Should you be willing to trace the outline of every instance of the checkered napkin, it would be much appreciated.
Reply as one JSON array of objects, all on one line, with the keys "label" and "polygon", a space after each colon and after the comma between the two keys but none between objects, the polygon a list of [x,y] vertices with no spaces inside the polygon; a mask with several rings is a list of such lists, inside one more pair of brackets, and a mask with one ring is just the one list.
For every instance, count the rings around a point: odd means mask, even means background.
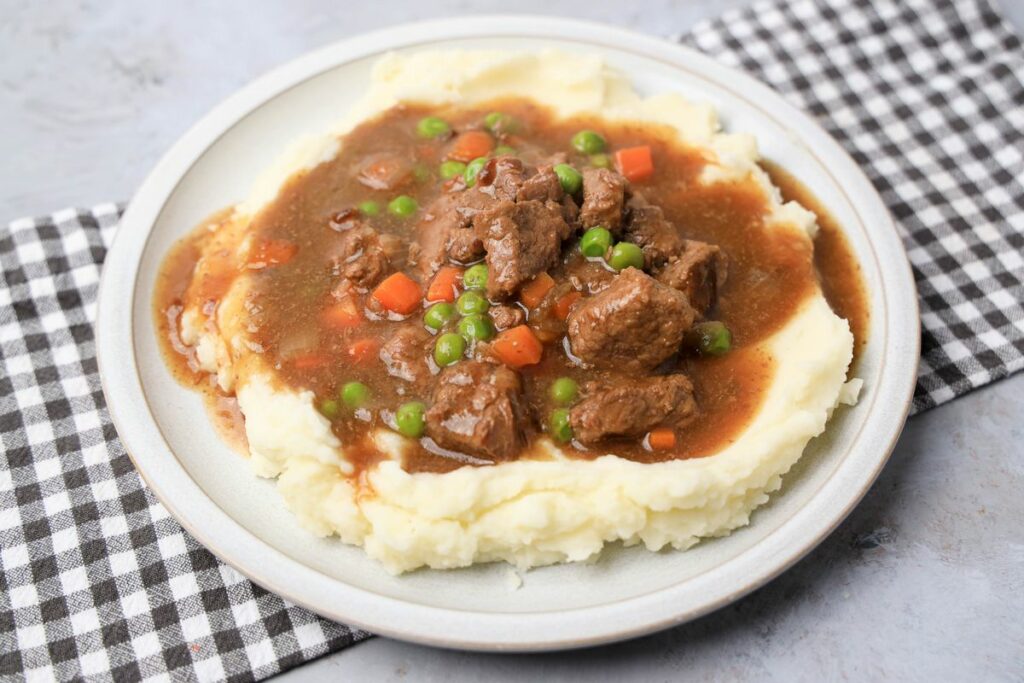
[{"label": "checkered napkin", "polygon": [[768,0],[697,26],[683,41],[764,81],[816,118],[866,172],[896,220],[914,271],[921,305],[922,360],[912,409],[917,413],[1024,368],[1024,50],[1018,37],[987,0]]},{"label": "checkered napkin", "polygon": [[[141,483],[111,425],[97,375],[92,325],[99,270],[120,214],[116,205],[104,205],[88,211],[63,211],[46,218],[16,221],[0,233],[0,444],[0,679],[112,679],[251,680],[265,677],[364,638],[366,634],[321,619],[253,585],[202,548],[177,525]],[[775,0],[700,26],[686,41],[762,78],[814,114],[868,172],[900,225],[921,292],[924,359],[914,408],[922,410],[1021,368],[1024,355],[1024,260],[1024,161],[1024,55],[1019,42],[985,0],[951,0],[898,2]]]},{"label": "checkered napkin", "polygon": [[63,211],[43,219],[16,221],[0,233],[0,443],[0,680],[205,680],[251,680],[263,678],[365,638],[366,634],[321,618],[257,587],[196,543],[168,514],[140,480],[112,426],[98,378],[93,328],[99,271],[120,215],[117,205],[103,205],[88,211]]}]

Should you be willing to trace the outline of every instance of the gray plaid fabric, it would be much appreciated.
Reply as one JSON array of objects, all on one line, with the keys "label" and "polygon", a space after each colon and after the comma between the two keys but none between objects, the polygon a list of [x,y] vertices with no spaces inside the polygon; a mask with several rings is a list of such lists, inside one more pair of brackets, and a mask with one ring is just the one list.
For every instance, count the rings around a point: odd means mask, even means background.
[{"label": "gray plaid fabric", "polygon": [[0,434],[3,455],[0,470],[0,678],[43,680],[255,680],[359,641],[367,635],[323,619],[259,588],[219,561],[182,530],[146,488],[133,467],[110,422],[98,378],[92,324],[100,268],[120,213],[114,204],[87,211],[62,211],[44,219],[16,221],[0,233],[0,354]]},{"label": "gray plaid fabric", "polygon": [[[16,221],[0,233],[0,444],[0,679],[257,680],[364,638],[366,634],[324,620],[256,587],[203,549],[174,522],[143,485],[112,429],[97,376],[92,326],[99,269],[117,222],[118,207],[106,204],[89,211],[63,211],[46,218]],[[1021,368],[1024,363],[1024,260],[1024,160],[1024,56],[1019,42],[984,0],[951,0],[900,2],[774,0],[699,27],[687,41],[764,79],[813,113],[866,169],[899,222],[915,270],[922,301],[924,357],[915,405],[920,411]]]},{"label": "gray plaid fabric", "polygon": [[987,0],[768,0],[699,26],[682,40],[724,62],[750,72],[817,118],[868,174],[898,224],[916,278],[922,314],[922,360],[914,401],[916,413],[1024,368],[1024,58],[1021,41]]}]

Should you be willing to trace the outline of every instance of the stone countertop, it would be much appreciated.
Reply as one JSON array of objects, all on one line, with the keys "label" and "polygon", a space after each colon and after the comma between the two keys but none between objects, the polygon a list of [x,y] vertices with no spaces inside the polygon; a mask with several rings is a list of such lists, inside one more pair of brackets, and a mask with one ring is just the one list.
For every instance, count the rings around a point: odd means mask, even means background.
[{"label": "stone countertop", "polygon": [[[1024,385],[1023,374],[911,419],[878,483],[840,528],[798,565],[762,589],[722,610],[667,632],[621,644],[574,652],[537,655],[490,655],[444,651],[375,638],[282,675],[281,681],[381,680],[498,681],[550,679],[621,680],[1022,680],[1024,657]],[[396,23],[439,16],[511,11],[507,3],[478,1],[342,3],[314,0],[280,3],[246,1],[157,3],[4,0],[0,32],[0,157],[0,220],[45,213],[64,207],[127,199],[158,158],[189,125],[225,96],[274,65],[335,39]],[[515,11],[593,19],[660,35],[671,35],[744,0],[662,0],[634,4],[567,0],[526,0]],[[1024,2],[1001,0],[1007,18],[1024,31]]]}]

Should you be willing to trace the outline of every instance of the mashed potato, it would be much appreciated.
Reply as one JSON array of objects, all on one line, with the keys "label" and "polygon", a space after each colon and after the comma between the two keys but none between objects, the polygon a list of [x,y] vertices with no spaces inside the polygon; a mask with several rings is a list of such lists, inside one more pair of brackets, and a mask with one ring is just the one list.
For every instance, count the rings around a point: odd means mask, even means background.
[{"label": "mashed potato", "polygon": [[[855,402],[859,382],[846,383],[846,371],[852,357],[853,337],[847,323],[834,314],[820,292],[809,298],[784,328],[761,344],[776,361],[776,375],[757,416],[734,443],[711,457],[643,465],[610,454],[589,462],[565,458],[550,442],[541,444],[549,457],[437,474],[405,472],[398,464],[406,440],[383,429],[375,435],[381,449],[394,455],[355,480],[343,445],[314,406],[313,393],[279,388],[246,334],[244,303],[249,282],[244,276],[237,279],[213,318],[198,308],[187,308],[182,318],[182,339],[195,347],[203,369],[216,374],[222,389],[235,391],[244,414],[253,467],[260,476],[278,478],[280,492],[305,528],[318,535],[337,534],[343,542],[360,545],[392,573],[423,567],[456,568],[479,562],[506,561],[520,568],[595,558],[606,542],[642,543],[649,550],[689,548],[702,538],[723,535],[748,523],[752,510],[766,502],[812,438],[821,433],[838,402]],[[703,148],[709,162],[700,179],[707,184],[752,176],[763,187],[770,209],[764,220],[775,229],[796,231],[810,240],[816,228],[814,215],[795,203],[785,203],[757,163],[756,142],[749,135],[721,133],[714,110],[671,94],[640,98],[625,78],[594,57],[548,52],[522,54],[448,51],[386,56],[378,62],[369,91],[331,134],[300,141],[257,181],[250,196],[237,207],[229,227],[238,236],[290,175],[332,158],[339,150],[338,134],[400,101],[470,104],[505,96],[528,96],[550,107],[558,114],[599,113],[608,119],[651,121],[672,126],[686,143]],[[239,236],[236,247],[242,254],[249,247],[245,238]]]}]

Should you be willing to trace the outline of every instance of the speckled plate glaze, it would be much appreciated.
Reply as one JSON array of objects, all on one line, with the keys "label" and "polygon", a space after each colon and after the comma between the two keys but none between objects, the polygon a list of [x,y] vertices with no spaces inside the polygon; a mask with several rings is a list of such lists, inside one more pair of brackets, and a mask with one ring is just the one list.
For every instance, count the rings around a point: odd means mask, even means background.
[{"label": "speckled plate glaze", "polygon": [[[517,651],[561,649],[619,640],[670,627],[723,606],[769,581],[814,548],[849,513],[878,475],[902,428],[912,395],[919,348],[917,301],[909,266],[890,216],[870,183],[844,151],[806,115],[754,79],[676,44],[602,25],[547,18],[517,16],[455,19],[406,25],[336,43],[273,70],[220,104],[183,136],[154,168],[129,206],[106,263],[99,297],[98,342],[100,369],[110,410],[123,442],[148,485],[177,520],[206,547],[257,583],[322,615],[397,638],[453,648]],[[262,480],[216,436],[199,396],[176,383],[161,359],[150,309],[157,265],[172,243],[211,212],[244,198],[254,177],[296,136],[328,129],[367,87],[372,63],[384,52],[440,48],[538,49],[547,47],[598,54],[629,75],[645,95],[672,90],[716,106],[726,129],[755,133],[765,157],[777,161],[810,187],[843,225],[862,265],[870,296],[873,325],[858,373],[866,382],[860,404],[837,412],[825,436],[816,439],[770,503],[756,511],[749,526],[684,552],[651,553],[638,548],[610,547],[594,564],[557,566],[530,571],[518,590],[508,566],[490,565],[449,572],[426,571],[391,577],[357,548],[307,534],[283,506],[270,481]]]}]

